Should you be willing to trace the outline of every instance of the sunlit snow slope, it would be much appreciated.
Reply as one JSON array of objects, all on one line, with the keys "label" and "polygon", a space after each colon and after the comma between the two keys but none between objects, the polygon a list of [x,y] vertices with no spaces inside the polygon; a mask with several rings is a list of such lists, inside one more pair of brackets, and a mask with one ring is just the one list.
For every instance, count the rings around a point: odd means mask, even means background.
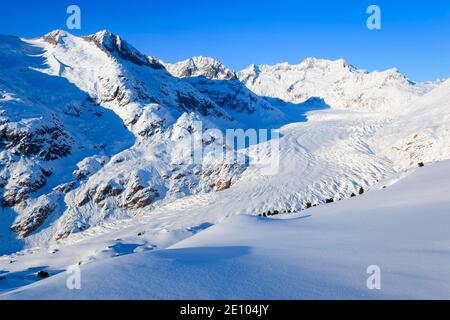
[{"label": "sunlit snow slope", "polygon": [[[5,299],[42,298],[74,299],[117,298],[141,299],[146,298],[207,299],[214,298],[277,299],[342,298],[347,299],[450,298],[450,199],[450,162],[444,162],[418,170],[391,187],[337,203],[311,209],[302,214],[280,220],[245,216],[240,216],[230,219],[167,249],[153,252],[134,254],[82,267],[82,289],[71,291],[66,288],[67,275],[63,273],[52,278],[1,296]],[[367,268],[374,265],[381,269],[381,290],[369,290],[366,285],[368,277]]]}]

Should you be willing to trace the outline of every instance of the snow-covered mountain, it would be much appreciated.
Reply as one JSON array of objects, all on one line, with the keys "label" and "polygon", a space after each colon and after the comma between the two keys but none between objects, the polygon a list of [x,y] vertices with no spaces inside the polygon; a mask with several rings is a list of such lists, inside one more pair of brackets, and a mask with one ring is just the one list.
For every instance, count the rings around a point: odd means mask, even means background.
[{"label": "snow-covered mountain", "polygon": [[212,80],[230,80],[236,78],[236,74],[232,70],[228,69],[225,65],[216,59],[209,57],[198,56],[193,58],[182,61],[172,64],[162,62],[162,63],[170,73],[180,78],[202,76]]},{"label": "snow-covered mountain", "polygon": [[[343,60],[332,61],[309,58],[298,65],[253,66],[236,73],[214,58],[196,57],[172,65],[142,53],[118,36],[106,30],[84,37],[76,37],[64,31],[56,30],[35,40],[0,35],[0,188],[3,216],[0,222],[0,255],[0,269],[15,273],[30,269],[42,260],[31,261],[29,254],[53,260],[50,269],[59,270],[67,263],[88,263],[121,254],[112,249],[136,242],[141,250],[165,248],[231,216],[243,214],[258,215],[299,212],[311,206],[352,197],[362,191],[378,189],[380,182],[404,175],[421,162],[433,162],[450,158],[450,82],[414,84],[395,69],[371,73],[356,69]],[[237,149],[220,136],[229,129],[272,129],[273,137]],[[217,150],[226,150],[232,158],[222,159],[217,156]],[[200,162],[192,161],[197,148],[203,150]],[[268,163],[276,170],[268,175],[263,173]],[[244,162],[237,161],[243,154]]]},{"label": "snow-covered mountain", "polygon": [[[237,164],[210,163],[190,164],[191,154],[187,154],[186,143],[191,143],[189,131],[196,130],[196,121],[202,121],[204,130],[237,126],[236,121],[230,114],[237,116],[256,111],[264,106],[255,106],[252,110],[242,109],[236,110],[219,104],[197,90],[187,82],[171,76],[159,62],[140,53],[121,38],[107,31],[84,37],[76,37],[59,29],[38,39],[28,40],[3,36],[1,41],[2,93],[2,177],[3,203],[14,222],[11,230],[26,238],[45,224],[49,216],[54,218],[45,237],[58,239],[108,220],[133,215],[131,211],[150,207],[155,201],[174,199],[195,193],[212,191],[224,184],[231,185],[244,168]],[[213,140],[199,143],[218,144]],[[278,115],[278,111],[272,108],[271,112]]]},{"label": "snow-covered mountain", "polygon": [[334,61],[312,58],[308,58],[296,66],[285,63],[274,65],[251,65],[238,73],[239,79],[250,89],[258,95],[279,98],[286,101],[297,103],[303,102],[312,97],[321,97],[334,108],[364,111],[387,112],[394,112],[403,108],[409,103],[435,86],[431,84],[417,84],[409,80],[395,68],[380,72],[369,72],[357,69],[342,59]]}]

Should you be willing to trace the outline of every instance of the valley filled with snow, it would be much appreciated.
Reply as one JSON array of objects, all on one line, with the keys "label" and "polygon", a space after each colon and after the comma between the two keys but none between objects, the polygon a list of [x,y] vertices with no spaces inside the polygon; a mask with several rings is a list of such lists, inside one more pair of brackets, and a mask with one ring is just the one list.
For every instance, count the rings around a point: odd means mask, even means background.
[{"label": "valley filled with snow", "polygon": [[[173,64],[142,53],[109,30],[80,38],[58,29],[36,40],[0,35],[0,193],[3,207],[0,222],[0,299],[417,299],[450,298],[450,100],[450,79],[416,84],[396,70],[366,72],[341,59],[334,61],[309,58],[298,64],[254,65],[236,73],[214,58],[196,57]],[[367,268],[376,265],[381,269],[381,290],[367,289]],[[80,271],[81,288],[71,290],[66,282],[73,267]],[[244,144],[236,146],[233,139],[222,139],[229,130],[245,132]]]}]

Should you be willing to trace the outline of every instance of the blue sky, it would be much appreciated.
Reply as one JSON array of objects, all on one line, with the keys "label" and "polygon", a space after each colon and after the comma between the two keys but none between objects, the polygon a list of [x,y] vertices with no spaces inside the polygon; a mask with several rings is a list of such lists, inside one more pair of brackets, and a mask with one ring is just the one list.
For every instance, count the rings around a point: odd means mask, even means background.
[{"label": "blue sky", "polygon": [[[450,0],[309,0],[305,1],[297,0],[183,0],[131,0],[115,1],[97,0],[93,1],[75,0],[16,0],[8,3],[2,0],[0,14],[0,33],[32,37],[42,35],[53,29],[66,29],[66,9],[69,4],[78,4],[82,11],[82,30],[71,32],[78,35],[92,33],[102,29],[108,29],[119,35],[145,53],[157,56],[169,62],[173,62],[196,55],[203,55],[216,57],[234,70],[239,70],[252,63],[258,64],[284,62],[297,63],[309,56],[333,59],[344,58],[357,67],[371,70],[395,67],[412,79],[419,81],[450,77]],[[367,17],[366,10],[371,3],[381,7],[382,30],[368,30],[366,26]]]}]

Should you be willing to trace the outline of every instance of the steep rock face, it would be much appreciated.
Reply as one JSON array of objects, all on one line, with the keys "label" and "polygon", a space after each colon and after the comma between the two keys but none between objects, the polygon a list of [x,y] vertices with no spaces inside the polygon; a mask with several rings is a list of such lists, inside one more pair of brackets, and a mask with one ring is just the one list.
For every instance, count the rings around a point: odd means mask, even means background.
[{"label": "steep rock face", "polygon": [[160,196],[159,192],[155,189],[147,184],[145,177],[144,179],[146,173],[142,171],[136,171],[130,178],[126,185],[126,192],[124,195],[124,200],[122,206],[129,209],[139,209],[144,208],[154,203]]},{"label": "steep rock face", "polygon": [[10,229],[15,232],[22,237],[27,237],[42,226],[51,214],[53,214],[57,209],[59,205],[59,201],[61,200],[61,193],[55,192],[45,195],[38,198],[34,204],[27,207],[25,213],[18,217]]},{"label": "steep rock face", "polygon": [[370,73],[363,70],[359,70],[352,66],[342,59],[334,61],[308,58],[296,66],[285,63],[274,65],[252,65],[238,73],[238,78],[251,90],[259,95],[277,98],[287,101],[297,103],[303,102],[312,97],[319,97],[324,99],[332,108],[382,112],[392,112],[399,111],[409,103],[434,87],[413,83],[395,69],[390,69],[383,72],[374,71]]},{"label": "steep rock face", "polygon": [[254,94],[244,86],[239,81],[235,79],[227,81],[217,80],[212,80],[202,77],[192,78],[186,79],[189,83],[202,93],[210,98],[216,103],[225,109],[234,111],[238,113],[244,113],[253,114],[259,109],[269,109],[274,110],[274,108],[266,101]]},{"label": "steep rock face", "polygon": [[236,74],[227,68],[220,62],[212,58],[200,57],[194,57],[194,58],[173,64],[164,63],[165,67],[172,75],[182,78],[183,82],[189,83],[193,87],[206,96],[228,113],[237,121],[237,127],[254,128],[263,125],[270,127],[267,122],[275,123],[277,120],[281,121],[284,116],[282,112],[275,107],[271,105],[269,101],[255,94],[251,91],[237,79]]},{"label": "steep rock face", "polygon": [[226,67],[219,61],[213,58],[198,56],[200,57],[195,57],[182,61],[178,62],[174,64],[170,64],[164,63],[165,67],[170,73],[178,77],[182,78],[202,76],[212,80],[229,80],[236,79],[236,74],[231,70]]},{"label": "steep rock face", "polygon": [[108,30],[104,30],[92,35],[82,38],[88,41],[91,41],[96,44],[99,48],[112,55],[116,55],[118,57],[123,60],[128,61],[139,66],[145,66],[150,67],[154,69],[165,69],[162,65],[154,59],[148,57],[141,53],[128,43],[119,36],[115,35]]},{"label": "steep rock face", "polygon": [[[182,115],[173,126],[162,132],[155,134],[154,139],[143,140],[132,148],[116,155],[104,166],[77,189],[66,194],[66,200],[68,209],[59,222],[56,232],[55,237],[60,239],[103,222],[128,216],[146,213],[160,205],[166,204],[186,196],[217,191],[218,187],[218,181],[228,181],[229,187],[239,178],[248,165],[231,160],[224,162],[216,157],[213,153],[229,147],[219,140],[213,139],[216,130],[210,134],[202,134],[202,129],[206,131],[212,128],[218,128],[207,120],[201,121],[201,114],[190,113]],[[203,147],[207,146],[210,151],[205,150],[201,163],[193,162],[192,144]],[[230,155],[234,154],[233,150],[229,149]]]},{"label": "steep rock face", "polygon": [[10,122],[8,118],[3,117],[3,124],[0,125],[0,149],[5,149],[17,156],[33,157],[37,157],[45,161],[55,160],[70,155],[72,142],[70,137],[62,125],[54,121],[45,122],[38,119],[30,119],[26,123],[22,122]]}]

